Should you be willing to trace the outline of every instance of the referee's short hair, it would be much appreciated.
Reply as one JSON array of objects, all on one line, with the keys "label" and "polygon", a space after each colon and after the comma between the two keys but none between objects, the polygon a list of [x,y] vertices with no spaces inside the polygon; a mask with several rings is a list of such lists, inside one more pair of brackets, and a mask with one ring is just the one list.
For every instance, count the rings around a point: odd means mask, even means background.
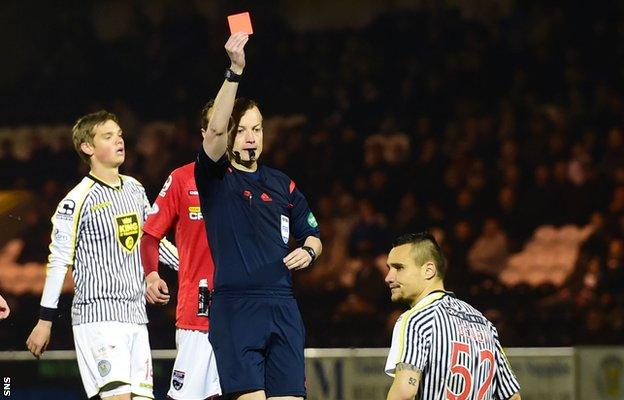
[{"label": "referee's short hair", "polygon": [[90,156],[83,152],[81,148],[81,143],[88,143],[92,145],[95,134],[92,130],[97,126],[104,123],[109,120],[119,123],[116,115],[105,110],[101,110],[84,116],[83,116],[77,120],[72,129],[72,137],[75,148],[77,152],[83,161],[90,165]]},{"label": "referee's short hair", "polygon": [[438,276],[443,279],[446,273],[446,262],[441,249],[435,238],[428,232],[419,232],[417,233],[413,233],[405,234],[397,238],[393,243],[392,247],[397,247],[406,244],[410,244],[413,246],[412,251],[415,261],[417,265],[422,265],[431,260],[436,266]]}]

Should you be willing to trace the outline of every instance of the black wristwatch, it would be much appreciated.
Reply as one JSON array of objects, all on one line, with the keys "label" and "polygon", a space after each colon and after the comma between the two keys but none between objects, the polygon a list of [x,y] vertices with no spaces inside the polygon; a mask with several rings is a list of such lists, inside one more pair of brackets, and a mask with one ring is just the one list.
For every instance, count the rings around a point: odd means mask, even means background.
[{"label": "black wristwatch", "polygon": [[234,72],[229,68],[227,69],[226,70],[224,76],[227,81],[232,82],[240,82],[242,78],[242,74],[237,74]]},{"label": "black wristwatch", "polygon": [[311,257],[311,263],[315,261],[316,257],[316,253],[314,249],[312,247],[308,246],[302,246],[301,248],[307,252]]}]

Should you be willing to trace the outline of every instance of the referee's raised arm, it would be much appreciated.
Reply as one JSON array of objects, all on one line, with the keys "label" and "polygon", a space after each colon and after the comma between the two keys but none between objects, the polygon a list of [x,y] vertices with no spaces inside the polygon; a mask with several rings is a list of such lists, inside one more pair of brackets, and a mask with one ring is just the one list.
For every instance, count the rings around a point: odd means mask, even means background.
[{"label": "referee's raised arm", "polygon": [[247,34],[240,32],[232,35],[225,44],[225,48],[230,59],[231,63],[230,68],[226,70],[225,79],[217,95],[215,100],[211,117],[206,130],[203,133],[203,149],[211,160],[217,161],[225,154],[227,145],[227,131],[228,125],[234,104],[238,87],[245,65],[245,60],[244,47],[250,37]]}]

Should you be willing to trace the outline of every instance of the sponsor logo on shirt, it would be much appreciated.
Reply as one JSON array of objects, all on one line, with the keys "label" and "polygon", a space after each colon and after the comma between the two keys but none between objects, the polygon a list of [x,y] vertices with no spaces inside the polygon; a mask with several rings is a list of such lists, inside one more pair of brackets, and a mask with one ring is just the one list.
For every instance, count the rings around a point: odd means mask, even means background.
[{"label": "sponsor logo on shirt", "polygon": [[462,319],[471,323],[473,323],[485,325],[486,323],[484,317],[475,314],[471,314],[461,310],[451,307],[445,307],[449,315]]},{"label": "sponsor logo on shirt", "polygon": [[59,242],[61,243],[65,243],[69,241],[71,237],[70,236],[69,234],[59,231],[59,229],[55,229],[54,234],[54,239]]},{"label": "sponsor logo on shirt", "polygon": [[109,201],[104,201],[106,202],[99,203],[94,205],[90,208],[92,212],[94,212],[102,209],[112,205],[113,204]]},{"label": "sponsor logo on shirt", "polygon": [[114,217],[117,229],[117,238],[122,247],[129,252],[134,250],[138,242],[140,230],[139,220],[137,214],[133,213],[134,214],[129,214],[117,216]]},{"label": "sponsor logo on shirt", "polygon": [[196,190],[189,190],[188,193],[189,195],[194,196],[198,196],[198,191]]},{"label": "sponsor logo on shirt", "polygon": [[62,219],[69,220],[73,219],[73,213],[74,215],[76,205],[74,201],[70,199],[65,199],[67,200],[63,200],[57,209],[57,213],[56,214],[59,219]]},{"label": "sponsor logo on shirt", "polygon": [[202,220],[203,218],[200,207],[198,206],[191,206],[189,207],[188,208],[189,214],[189,218],[192,220]]}]

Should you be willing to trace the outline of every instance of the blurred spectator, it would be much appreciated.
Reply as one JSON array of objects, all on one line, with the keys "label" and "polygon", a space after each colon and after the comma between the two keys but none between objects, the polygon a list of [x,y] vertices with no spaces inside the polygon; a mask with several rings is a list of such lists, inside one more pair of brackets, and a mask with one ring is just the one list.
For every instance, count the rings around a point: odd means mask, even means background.
[{"label": "blurred spectator", "polygon": [[491,276],[496,277],[505,264],[509,254],[508,249],[508,241],[505,232],[501,229],[497,220],[491,217],[485,219],[481,234],[476,240],[470,249],[468,255],[468,260],[469,266],[473,272],[486,274]]},{"label": "blurred spectator", "polygon": [[12,140],[7,138],[2,140],[0,143],[0,189],[6,189],[14,187],[19,178],[22,171],[22,163],[15,157]]},{"label": "blurred spectator", "polygon": [[364,199],[359,201],[358,206],[359,213],[349,237],[349,254],[353,257],[373,257],[384,252],[387,246],[388,238],[385,228],[385,222],[383,216],[377,212],[369,200]]}]

